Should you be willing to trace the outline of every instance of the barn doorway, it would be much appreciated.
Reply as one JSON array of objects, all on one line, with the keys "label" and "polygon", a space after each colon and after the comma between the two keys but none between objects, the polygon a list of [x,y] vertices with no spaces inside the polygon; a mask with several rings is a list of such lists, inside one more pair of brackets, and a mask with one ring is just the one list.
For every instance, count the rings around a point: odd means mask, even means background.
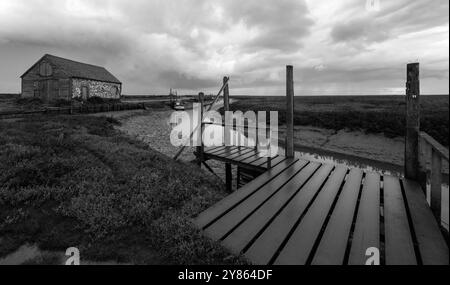
[{"label": "barn doorway", "polygon": [[50,98],[51,86],[51,80],[43,80],[39,82],[39,93],[41,98],[44,102],[48,102]]},{"label": "barn doorway", "polygon": [[89,97],[89,90],[88,86],[82,86],[81,89],[81,96],[83,100],[87,100]]}]

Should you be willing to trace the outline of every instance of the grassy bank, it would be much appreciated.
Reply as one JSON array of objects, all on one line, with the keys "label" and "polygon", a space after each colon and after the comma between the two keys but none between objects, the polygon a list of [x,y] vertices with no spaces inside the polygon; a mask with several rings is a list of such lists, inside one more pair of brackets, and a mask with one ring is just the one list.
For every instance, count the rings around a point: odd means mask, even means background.
[{"label": "grassy bank", "polygon": [[[371,133],[384,133],[387,137],[404,136],[405,132],[405,96],[400,96],[297,96],[295,100],[295,106],[294,123],[297,125],[312,126],[336,130],[346,129],[353,130],[361,130]],[[449,146],[449,95],[440,96],[421,96],[421,130],[425,131],[445,146]],[[230,106],[233,111],[240,110],[244,112],[248,110],[259,111],[279,111],[279,124],[285,124],[285,96],[257,96],[234,96],[239,100]]]},{"label": "grassy bank", "polygon": [[80,248],[81,258],[97,261],[112,260],[123,262],[154,264],[217,264],[236,263],[240,261],[201,235],[191,224],[191,218],[226,195],[220,183],[204,176],[198,169],[177,163],[139,142],[126,137],[114,129],[115,120],[103,117],[83,116],[60,116],[56,117],[35,117],[12,123],[0,121],[0,257],[12,252],[24,243],[36,243],[43,250],[64,250],[72,245]]}]

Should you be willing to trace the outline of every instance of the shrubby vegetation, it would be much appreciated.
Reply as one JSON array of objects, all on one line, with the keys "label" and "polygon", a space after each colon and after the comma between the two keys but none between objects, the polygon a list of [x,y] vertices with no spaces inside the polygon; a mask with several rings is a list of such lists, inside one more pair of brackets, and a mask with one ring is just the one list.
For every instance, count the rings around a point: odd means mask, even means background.
[{"label": "shrubby vegetation", "polygon": [[35,243],[44,250],[63,250],[71,246],[79,247],[83,259],[98,260],[115,260],[120,262],[178,264],[241,263],[240,259],[232,256],[215,243],[203,237],[190,221],[193,217],[226,195],[221,183],[193,168],[172,160],[139,142],[123,136],[114,130],[115,120],[110,118],[85,116],[68,116],[40,117],[36,116],[12,123],[0,122],[0,239],[0,257],[13,251],[25,243]]},{"label": "shrubby vegetation", "polygon": [[[294,125],[307,125],[336,130],[346,129],[353,130],[360,130],[371,133],[384,133],[387,137],[404,136],[405,132],[405,96],[399,96],[306,96],[297,96],[295,102]],[[426,132],[445,146],[449,146],[449,96],[421,96],[421,130]],[[285,124],[285,97],[253,97],[236,97],[240,100],[230,106],[232,110],[240,110],[244,112],[248,110],[279,111],[279,124]]]}]

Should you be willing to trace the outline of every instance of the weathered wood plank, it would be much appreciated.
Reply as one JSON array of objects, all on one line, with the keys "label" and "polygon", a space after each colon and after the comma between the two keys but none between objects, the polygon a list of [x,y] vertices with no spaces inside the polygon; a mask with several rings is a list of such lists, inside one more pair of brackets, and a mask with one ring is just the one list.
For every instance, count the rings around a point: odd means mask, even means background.
[{"label": "weathered wood plank", "polygon": [[[315,174],[314,172],[319,166],[319,164],[311,164],[311,167],[306,167],[301,171],[291,180],[285,185],[268,201],[227,237],[222,243],[233,252],[239,254],[244,248],[271,219],[275,218],[275,215],[282,210],[280,209],[299,191],[303,192],[299,195],[306,196],[311,196],[315,194],[334,166],[330,165],[323,165]],[[313,177],[310,176],[314,173]]]},{"label": "weathered wood plank", "polygon": [[449,150],[442,145],[429,135],[425,132],[420,132],[419,134],[420,136],[425,142],[426,143],[431,146],[431,148],[435,150],[442,158],[448,161],[449,161]]},{"label": "weathered wood plank", "polygon": [[251,157],[256,157],[258,156],[258,152],[253,149],[251,153],[250,151],[249,153],[235,159],[236,162],[240,162],[244,163],[245,160]]},{"label": "weathered wood plank", "polygon": [[[286,159],[287,159],[286,157],[282,156],[278,156],[274,158],[273,158],[271,162],[271,167],[273,167],[280,163]],[[262,164],[258,166],[265,168],[269,167],[267,165],[267,161],[266,161]]]},{"label": "weathered wood plank", "polygon": [[217,152],[221,151],[225,149],[225,146],[221,146],[219,147],[214,147],[214,149],[206,149],[205,152],[207,154],[213,154]]},{"label": "weathered wood plank", "polygon": [[[264,231],[247,251],[246,250],[245,256],[255,264],[268,264],[277,251],[288,234],[298,221],[305,213],[305,211],[314,197],[315,196],[310,193],[300,191],[283,210],[272,222],[268,228]],[[328,208],[331,204],[346,174],[347,168],[339,166],[333,172],[319,193],[316,199],[320,201],[316,208],[322,207],[322,211],[327,211],[327,206],[323,201],[330,201]],[[320,218],[316,221],[320,224]]]},{"label": "weathered wood plank", "polygon": [[231,159],[234,160],[242,156],[247,154],[248,153],[254,152],[254,150],[250,148],[241,148],[239,151],[231,155],[226,157],[227,159]]},{"label": "weathered wood plank", "polygon": [[252,156],[245,159],[241,161],[242,162],[240,163],[251,164],[256,161],[262,158],[261,157],[260,155],[259,157],[259,152],[256,154],[254,155],[256,156]]},{"label": "weathered wood plank", "polygon": [[362,180],[363,172],[359,169],[351,171],[348,179],[339,197],[330,219],[315,254],[312,264],[318,264],[341,265],[343,264],[345,252],[355,211]]},{"label": "weathered wood plank", "polygon": [[[265,163],[267,163],[267,157],[260,157],[259,159],[252,162],[251,164],[256,166],[260,166],[264,164]],[[273,159],[276,157],[272,158]]]},{"label": "weathered wood plank", "polygon": [[239,151],[237,147],[225,147],[224,149],[220,151],[213,154],[213,155],[217,156],[224,157],[231,154],[236,152]]},{"label": "weathered wood plank", "polygon": [[243,200],[249,197],[264,185],[274,179],[289,167],[297,161],[297,159],[289,159],[280,164],[259,176],[251,183],[244,186],[237,191],[226,197],[213,206],[203,212],[196,218],[195,222],[198,227],[203,228],[222,214]]},{"label": "weathered wood plank", "polygon": [[417,264],[410,228],[409,227],[407,215],[400,187],[399,179],[391,176],[384,176],[384,208],[385,242],[385,247],[386,265],[412,265]]},{"label": "weathered wood plank", "polygon": [[361,195],[361,198],[357,215],[355,229],[353,235],[348,264],[352,265],[364,265],[367,259],[366,250],[370,247],[375,247],[380,250],[380,175],[376,173],[367,173],[365,177],[364,184]]},{"label": "weathered wood plank", "polygon": [[[299,161],[288,168],[277,177],[263,186],[252,196],[241,203],[208,227],[205,231],[206,235],[214,239],[220,239],[248,216],[253,211],[262,204],[284,184],[297,174],[307,163],[306,161]],[[305,167],[311,168],[318,167],[312,163]]]},{"label": "weathered wood plank", "polygon": [[411,218],[417,239],[423,265],[449,265],[449,249],[445,241],[437,223],[426,201],[425,195],[418,184],[412,180],[403,179],[402,182],[404,186],[406,198],[408,204],[411,211]]}]

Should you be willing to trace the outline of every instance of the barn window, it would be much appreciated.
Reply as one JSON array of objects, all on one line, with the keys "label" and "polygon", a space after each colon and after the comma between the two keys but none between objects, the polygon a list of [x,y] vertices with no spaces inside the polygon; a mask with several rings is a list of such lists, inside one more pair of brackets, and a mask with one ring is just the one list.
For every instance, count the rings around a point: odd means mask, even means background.
[{"label": "barn window", "polygon": [[40,64],[40,68],[39,72],[41,76],[51,76],[53,72],[52,68],[50,64],[45,62],[43,62]]}]

